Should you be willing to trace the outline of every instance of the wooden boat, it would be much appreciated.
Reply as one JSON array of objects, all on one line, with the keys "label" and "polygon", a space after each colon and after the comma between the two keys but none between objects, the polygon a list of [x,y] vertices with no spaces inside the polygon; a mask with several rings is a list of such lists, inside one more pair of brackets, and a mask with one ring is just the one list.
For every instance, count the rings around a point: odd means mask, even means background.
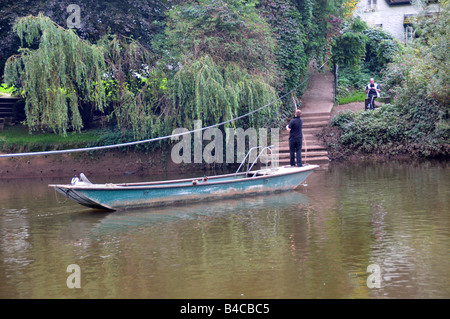
[{"label": "wooden boat", "polygon": [[204,200],[213,200],[290,190],[300,185],[312,172],[319,165],[306,165],[302,167],[274,167],[251,171],[253,165],[245,172],[237,173],[231,174],[219,175],[206,178],[205,177],[164,181],[136,183],[104,184],[93,184],[83,175],[78,179],[72,180],[72,184],[54,184],[48,185],[69,198],[87,207],[114,210],[131,209]]}]

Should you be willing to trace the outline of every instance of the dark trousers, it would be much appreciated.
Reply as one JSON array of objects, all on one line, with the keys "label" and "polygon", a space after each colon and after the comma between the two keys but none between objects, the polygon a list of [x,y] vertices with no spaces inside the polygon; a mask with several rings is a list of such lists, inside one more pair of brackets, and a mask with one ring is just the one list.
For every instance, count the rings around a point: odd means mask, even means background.
[{"label": "dark trousers", "polygon": [[375,100],[377,97],[377,95],[369,95],[369,103],[368,108],[374,110],[375,108]]},{"label": "dark trousers", "polygon": [[302,138],[297,138],[293,139],[289,139],[290,156],[290,165],[292,166],[296,166],[296,162],[295,157],[297,158],[297,166],[301,166],[302,164],[301,154],[302,146]]}]

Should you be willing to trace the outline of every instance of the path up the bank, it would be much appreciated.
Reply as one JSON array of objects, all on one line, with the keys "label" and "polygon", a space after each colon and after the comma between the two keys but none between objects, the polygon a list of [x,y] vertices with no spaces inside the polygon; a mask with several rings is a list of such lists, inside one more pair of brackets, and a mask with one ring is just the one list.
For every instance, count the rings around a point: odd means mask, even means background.
[{"label": "path up the bank", "polygon": [[[308,86],[302,98],[302,106],[301,106],[303,122],[303,134],[304,138],[302,150],[302,159],[303,163],[325,165],[329,163],[327,148],[325,144],[318,139],[317,135],[325,126],[329,125],[329,123],[334,102],[334,94],[333,90],[334,76],[327,68],[323,72],[318,71],[312,74],[309,81]],[[279,154],[279,166],[289,165],[289,132],[285,130],[280,133]]]}]

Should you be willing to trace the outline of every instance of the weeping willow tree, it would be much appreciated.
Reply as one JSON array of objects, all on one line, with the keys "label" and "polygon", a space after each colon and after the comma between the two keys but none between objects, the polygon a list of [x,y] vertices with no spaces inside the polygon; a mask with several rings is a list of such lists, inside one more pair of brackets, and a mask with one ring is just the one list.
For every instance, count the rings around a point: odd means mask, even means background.
[{"label": "weeping willow tree", "polygon": [[[202,120],[203,125],[210,125],[229,120],[257,109],[276,100],[278,96],[274,88],[265,82],[262,76],[251,75],[244,69],[233,63],[216,63],[211,57],[206,55],[181,68],[175,75],[171,84],[174,111],[177,121],[177,125],[185,127],[192,127],[193,120]],[[246,118],[242,119],[238,125],[242,127],[252,127],[256,128],[271,124],[270,122],[275,121],[278,114],[279,102],[277,102]]]},{"label": "weeping willow tree", "polygon": [[[14,85],[19,88],[26,99],[25,111],[26,115],[26,123],[31,130],[50,129],[57,133],[66,134],[67,130],[71,129],[79,131],[83,128],[82,112],[91,107],[102,112],[106,99],[102,78],[106,68],[103,51],[100,47],[80,39],[73,30],[67,30],[57,25],[49,18],[40,14],[36,16],[29,16],[18,19],[13,28],[20,39],[22,46],[18,55],[11,56],[7,61],[5,68],[5,82],[9,85]],[[23,47],[25,43],[27,47]]]},{"label": "weeping willow tree", "polygon": [[106,88],[107,92],[108,110],[107,118],[117,124],[124,135],[128,130],[132,130],[134,139],[143,139],[167,133],[167,126],[165,112],[163,95],[166,90],[167,79],[161,71],[154,67],[156,61],[154,55],[147,50],[139,43],[130,39],[114,35],[105,37],[98,43],[104,50],[106,63],[109,71],[106,75],[108,79]]},{"label": "weeping willow tree", "polygon": [[114,35],[105,36],[95,45],[80,39],[73,30],[67,30],[57,25],[50,19],[40,14],[36,17],[30,16],[19,19],[13,27],[24,47],[19,50],[19,54],[8,58],[5,69],[5,79],[8,84],[18,86],[26,99],[25,111],[26,115],[26,123],[31,130],[50,129],[57,133],[64,134],[70,129],[80,131],[85,125],[82,118],[89,118],[93,111],[98,111],[121,130],[124,135],[131,131],[133,139],[141,139],[160,134],[168,126],[164,124],[164,108],[159,100],[165,89],[165,76],[151,66],[156,62],[151,53],[136,41]]}]

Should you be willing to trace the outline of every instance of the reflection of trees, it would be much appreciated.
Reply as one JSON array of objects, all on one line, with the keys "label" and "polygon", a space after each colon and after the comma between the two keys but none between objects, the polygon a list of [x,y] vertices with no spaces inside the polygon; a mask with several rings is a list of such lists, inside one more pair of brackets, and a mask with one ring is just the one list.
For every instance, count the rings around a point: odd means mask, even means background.
[{"label": "reflection of trees", "polygon": [[[308,179],[308,186],[297,192],[189,205],[182,207],[161,208],[104,214],[64,211],[62,206],[55,206],[53,193],[46,209],[43,200],[34,211],[9,211],[0,215],[1,246],[0,283],[2,297],[5,286],[12,295],[30,297],[60,297],[195,298],[342,298],[431,297],[445,295],[448,284],[448,200],[446,191],[450,186],[446,167],[386,165],[383,169],[376,165],[355,166],[336,166],[315,179]],[[66,288],[66,266],[73,263],[79,264],[82,274],[82,289],[77,292]],[[378,264],[381,268],[381,289],[369,289],[366,284],[369,264]],[[28,265],[6,264],[7,257],[12,261],[31,261]],[[6,205],[19,205],[20,201],[9,200]]]},{"label": "reflection of trees", "polygon": [[15,286],[9,286],[8,284],[11,280],[17,282],[17,278],[21,276],[28,266],[32,261],[29,254],[32,247],[29,241],[30,234],[29,231],[30,225],[25,217],[27,212],[26,210],[18,210],[14,209],[8,211],[1,209],[0,212],[0,298],[9,298],[11,291],[15,290]]}]

